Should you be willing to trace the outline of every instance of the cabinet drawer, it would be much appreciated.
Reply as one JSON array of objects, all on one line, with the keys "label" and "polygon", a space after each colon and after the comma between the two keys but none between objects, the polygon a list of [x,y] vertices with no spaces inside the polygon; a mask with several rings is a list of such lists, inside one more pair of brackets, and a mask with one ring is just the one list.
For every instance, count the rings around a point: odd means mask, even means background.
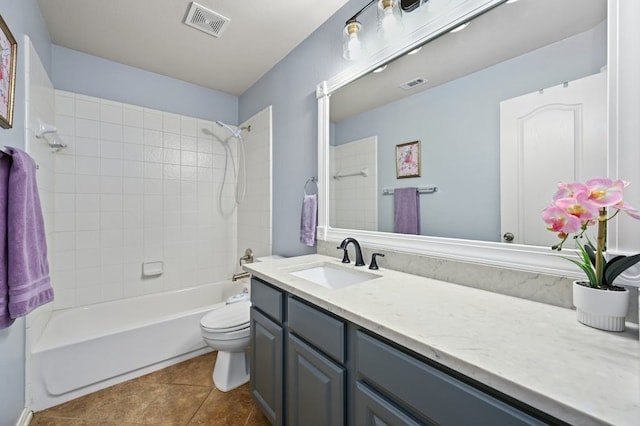
[{"label": "cabinet drawer", "polygon": [[426,421],[430,421],[440,424],[478,424],[478,419],[482,419],[482,424],[501,425],[542,425],[543,423],[523,412],[415,358],[373,337],[358,331],[356,335],[355,365],[357,374],[372,386]]},{"label": "cabinet drawer", "polygon": [[355,401],[354,422],[356,426],[367,425],[409,426],[423,426],[417,422],[385,398],[360,381],[356,382],[355,397]]},{"label": "cabinet drawer", "polygon": [[290,330],[310,343],[338,362],[343,364],[345,360],[345,324],[339,320],[295,299],[288,298],[288,321]]},{"label": "cabinet drawer", "polygon": [[283,322],[283,302],[284,296],[282,292],[266,284],[260,280],[252,277],[251,284],[251,300],[254,306],[258,308],[263,312],[278,322]]}]

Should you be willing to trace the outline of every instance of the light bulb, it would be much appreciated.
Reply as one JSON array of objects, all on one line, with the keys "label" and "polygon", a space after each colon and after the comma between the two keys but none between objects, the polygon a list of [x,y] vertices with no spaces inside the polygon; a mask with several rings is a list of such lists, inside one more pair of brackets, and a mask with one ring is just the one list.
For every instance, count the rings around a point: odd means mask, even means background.
[{"label": "light bulb", "polygon": [[355,34],[350,34],[348,44],[347,43],[349,54],[349,59],[353,59],[353,60],[357,59],[361,56],[362,52],[362,46],[357,34],[353,33]]},{"label": "light bulb", "polygon": [[402,15],[400,11],[398,0],[380,0],[378,3],[378,31],[381,37],[386,40],[391,40],[399,36],[403,30],[402,19]]},{"label": "light bulb", "polygon": [[346,23],[343,33],[343,57],[348,60],[356,60],[360,58],[364,52],[364,48],[358,35],[362,28],[361,24],[356,21]]}]

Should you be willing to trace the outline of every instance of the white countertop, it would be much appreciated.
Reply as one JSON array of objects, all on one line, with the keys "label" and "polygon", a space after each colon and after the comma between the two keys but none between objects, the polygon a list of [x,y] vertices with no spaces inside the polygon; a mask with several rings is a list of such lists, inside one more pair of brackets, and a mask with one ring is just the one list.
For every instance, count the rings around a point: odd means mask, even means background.
[{"label": "white countertop", "polygon": [[370,272],[365,266],[356,269],[379,274],[379,278],[341,289],[328,289],[288,273],[322,261],[355,269],[353,263],[343,266],[338,259],[321,255],[309,255],[268,262],[243,265],[246,270],[280,288],[459,372],[569,423],[578,425],[601,424],[640,426],[640,348],[637,325],[627,323],[627,330],[623,333],[604,332],[577,323],[575,311],[386,269]]}]

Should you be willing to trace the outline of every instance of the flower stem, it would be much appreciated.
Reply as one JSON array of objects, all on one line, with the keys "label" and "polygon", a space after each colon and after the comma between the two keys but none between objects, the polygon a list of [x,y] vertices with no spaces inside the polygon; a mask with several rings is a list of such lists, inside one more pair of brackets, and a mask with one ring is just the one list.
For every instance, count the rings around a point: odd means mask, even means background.
[{"label": "flower stem", "polygon": [[596,278],[598,287],[602,287],[603,283],[603,267],[604,269],[603,260],[603,255],[605,248],[606,241],[607,221],[607,212],[606,208],[601,208],[599,212],[598,223],[598,228],[596,245],[596,249],[597,249],[595,262],[596,264]]}]

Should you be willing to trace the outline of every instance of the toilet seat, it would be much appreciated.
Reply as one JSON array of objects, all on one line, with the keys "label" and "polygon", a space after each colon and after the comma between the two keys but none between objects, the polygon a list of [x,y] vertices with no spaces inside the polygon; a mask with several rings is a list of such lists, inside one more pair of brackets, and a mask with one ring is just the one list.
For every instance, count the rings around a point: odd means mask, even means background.
[{"label": "toilet seat", "polygon": [[212,333],[229,333],[244,330],[250,328],[250,310],[251,302],[246,301],[226,305],[214,310],[203,316],[200,322],[202,329]]}]

